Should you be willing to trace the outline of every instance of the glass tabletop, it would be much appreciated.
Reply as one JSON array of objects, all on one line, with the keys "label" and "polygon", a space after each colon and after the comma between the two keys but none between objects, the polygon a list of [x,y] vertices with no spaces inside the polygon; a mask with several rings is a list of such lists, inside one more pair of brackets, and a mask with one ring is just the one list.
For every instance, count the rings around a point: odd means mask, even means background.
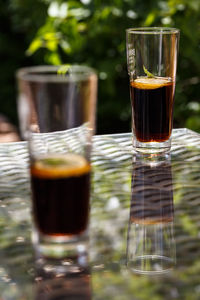
[{"label": "glass tabletop", "polygon": [[[90,246],[88,250],[88,256],[77,258],[77,268],[70,269],[70,260],[56,261],[40,260],[36,258],[30,240],[31,228],[30,205],[30,191],[27,146],[26,142],[4,144],[0,145],[0,257],[0,299],[6,300],[15,299],[93,299],[97,300],[104,299],[124,300],[131,299],[200,299],[200,252],[199,248],[200,236],[200,135],[187,129],[174,129],[172,137],[172,150],[170,155],[158,159],[154,157],[141,157],[135,154],[132,147],[131,133],[124,134],[95,136],[93,142],[92,164],[93,168],[90,231]],[[144,261],[145,255],[149,260]]]}]

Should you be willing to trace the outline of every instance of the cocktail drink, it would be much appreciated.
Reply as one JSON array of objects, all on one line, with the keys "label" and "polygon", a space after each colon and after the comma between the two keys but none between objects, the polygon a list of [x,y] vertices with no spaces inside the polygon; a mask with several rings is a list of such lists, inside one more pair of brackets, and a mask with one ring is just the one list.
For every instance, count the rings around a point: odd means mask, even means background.
[{"label": "cocktail drink", "polygon": [[30,172],[32,199],[33,232],[32,237],[36,251],[46,256],[53,256],[58,257],[76,255],[76,251],[83,250],[87,243],[87,238],[89,219],[90,195],[90,180],[91,166],[90,161],[91,141],[95,125],[95,117],[97,82],[97,77],[94,71],[90,68],[82,66],[72,66],[64,73],[60,73],[60,67],[44,66],[20,69],[17,74],[19,89],[18,107],[21,132],[24,139],[28,140],[30,159]]},{"label": "cocktail drink", "polygon": [[127,52],[128,68],[130,80],[130,92],[132,111],[132,121],[133,143],[135,150],[144,153],[149,153],[166,152],[170,150],[171,144],[170,140],[173,126],[173,115],[174,99],[176,74],[178,43],[179,39],[179,30],[170,28],[135,28],[127,30]]},{"label": "cocktail drink", "polygon": [[49,155],[39,158],[31,164],[31,179],[33,199],[33,214],[38,228],[43,234],[55,237],[61,237],[78,235],[85,231],[88,225],[90,186],[90,165],[86,159],[80,155],[70,154],[64,155]]},{"label": "cocktail drink", "polygon": [[[175,83],[168,78],[152,78],[140,77],[130,83],[130,89],[132,109],[134,123],[133,125],[136,139],[140,142],[165,142],[170,138],[172,130],[174,94],[174,87]],[[139,116],[143,116],[140,119]]]}]

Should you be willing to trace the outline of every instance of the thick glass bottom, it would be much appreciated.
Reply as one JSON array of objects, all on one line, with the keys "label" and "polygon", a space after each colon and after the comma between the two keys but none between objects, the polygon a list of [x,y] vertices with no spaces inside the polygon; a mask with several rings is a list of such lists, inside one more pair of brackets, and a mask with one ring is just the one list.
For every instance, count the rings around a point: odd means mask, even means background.
[{"label": "thick glass bottom", "polygon": [[149,154],[163,153],[167,153],[170,152],[171,146],[171,139],[168,140],[164,142],[140,142],[135,139],[135,137],[133,137],[133,146],[136,152],[144,153]]},{"label": "thick glass bottom", "polygon": [[38,230],[33,230],[32,235],[32,241],[37,255],[49,258],[59,258],[72,257],[70,258],[76,257],[82,255],[82,253],[86,252],[88,247],[88,235],[87,231],[79,235],[67,236],[52,236],[44,235],[37,231]]}]

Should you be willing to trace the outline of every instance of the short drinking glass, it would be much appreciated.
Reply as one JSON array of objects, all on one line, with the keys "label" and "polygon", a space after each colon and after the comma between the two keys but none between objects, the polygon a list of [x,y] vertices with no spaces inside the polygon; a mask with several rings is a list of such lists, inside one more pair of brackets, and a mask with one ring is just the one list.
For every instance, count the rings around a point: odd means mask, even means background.
[{"label": "short drinking glass", "polygon": [[46,256],[68,256],[81,249],[87,244],[87,237],[89,214],[90,182],[91,167],[90,162],[91,141],[95,123],[96,96],[97,86],[97,76],[91,68],[83,66],[72,66],[63,72],[61,67],[54,66],[37,66],[20,69],[17,74],[19,92],[18,105],[19,119],[23,138],[28,140],[30,159],[30,168],[32,195],[32,207],[34,228],[32,238],[37,251]]}]

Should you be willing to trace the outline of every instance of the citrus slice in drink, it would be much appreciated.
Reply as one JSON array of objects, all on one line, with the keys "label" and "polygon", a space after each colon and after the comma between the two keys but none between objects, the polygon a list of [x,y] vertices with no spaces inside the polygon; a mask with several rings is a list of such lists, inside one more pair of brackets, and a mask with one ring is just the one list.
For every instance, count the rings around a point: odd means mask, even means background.
[{"label": "citrus slice in drink", "polygon": [[131,82],[131,86],[140,89],[155,89],[160,88],[164,86],[172,85],[172,80],[170,78],[160,77],[150,78],[143,76],[136,78],[135,80]]},{"label": "citrus slice in drink", "polygon": [[89,173],[91,167],[87,160],[82,156],[77,154],[73,154],[69,153],[70,154],[56,154],[43,156],[37,159],[32,163],[31,168],[31,175],[34,176],[41,178],[46,178],[52,179],[73,176],[79,176],[84,174]]}]

